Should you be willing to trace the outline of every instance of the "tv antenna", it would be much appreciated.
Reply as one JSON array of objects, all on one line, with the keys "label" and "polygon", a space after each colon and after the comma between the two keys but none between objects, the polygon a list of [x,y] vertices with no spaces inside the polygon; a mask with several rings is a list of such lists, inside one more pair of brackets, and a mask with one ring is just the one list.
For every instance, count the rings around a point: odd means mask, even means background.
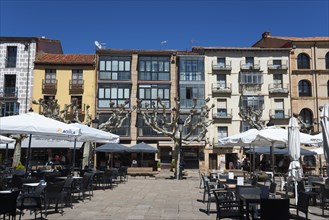
[{"label": "tv antenna", "polygon": [[167,45],[168,40],[165,40],[160,42],[161,48],[160,46],[161,50],[166,43]]},{"label": "tv antenna", "polygon": [[98,50],[99,49],[104,49],[105,47],[105,45],[104,47],[105,43],[101,43],[98,41],[96,41],[94,42]]}]

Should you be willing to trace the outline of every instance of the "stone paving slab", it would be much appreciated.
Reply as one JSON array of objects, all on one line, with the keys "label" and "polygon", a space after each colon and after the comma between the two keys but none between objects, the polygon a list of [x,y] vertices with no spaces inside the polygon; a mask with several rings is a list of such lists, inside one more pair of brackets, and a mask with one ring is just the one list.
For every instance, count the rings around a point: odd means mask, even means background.
[{"label": "stone paving slab", "polygon": [[[209,216],[205,213],[200,211],[200,209],[206,209],[206,204],[198,201],[202,199],[203,193],[203,189],[199,189],[199,180],[197,172],[187,178],[179,181],[164,177],[162,178],[129,178],[128,182],[118,184],[114,189],[98,190],[94,190],[94,195],[91,200],[87,199],[74,204],[73,208],[66,207],[63,214],[53,213],[48,215],[47,219],[51,220],[88,219],[127,220],[158,220],[172,219],[183,220],[205,220],[216,219],[216,214],[212,212]],[[319,207],[312,207],[311,205],[309,219],[329,219],[329,211],[325,211],[326,217],[319,216],[322,212]],[[23,220],[34,219],[34,214],[30,215],[27,211],[22,218]],[[215,210],[215,204],[211,204],[211,209]]]}]

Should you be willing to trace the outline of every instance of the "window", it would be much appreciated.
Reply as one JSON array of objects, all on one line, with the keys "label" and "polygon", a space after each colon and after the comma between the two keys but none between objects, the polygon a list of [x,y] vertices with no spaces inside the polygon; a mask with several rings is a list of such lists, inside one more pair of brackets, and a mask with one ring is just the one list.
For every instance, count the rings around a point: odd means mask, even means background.
[{"label": "window", "polygon": [[138,75],[138,79],[141,80],[159,81],[164,80],[170,80],[170,57],[139,57],[139,61],[138,70],[139,70]]},{"label": "window", "polygon": [[225,99],[218,99],[217,104],[217,116],[227,116],[227,100]]},{"label": "window", "polygon": [[3,91],[1,88],[0,90],[0,94],[2,91],[2,95],[5,97],[17,97],[17,95],[18,91],[16,87],[16,74],[8,74],[4,75],[4,86]]},{"label": "window", "polygon": [[6,67],[7,68],[14,68],[16,67],[17,53],[17,47],[15,46],[8,46],[7,49]]},{"label": "window", "polygon": [[219,140],[228,136],[228,128],[226,127],[218,127],[217,129],[218,133],[217,131],[218,135],[218,140]]},{"label": "window", "polygon": [[71,103],[73,103],[75,107],[75,103],[77,105],[77,109],[81,110],[82,108],[82,96],[71,96]]},{"label": "window", "polygon": [[202,84],[194,84],[192,88],[190,84],[180,84],[180,100],[181,108],[188,108],[192,107],[193,103],[193,99],[196,99],[197,103],[197,107],[200,107],[205,104],[204,103],[205,96],[204,93],[204,85]]},{"label": "window", "polygon": [[146,105],[151,106],[153,102],[157,107],[158,105],[158,100],[157,102],[158,97],[160,98],[162,103],[167,107],[165,108],[170,108],[170,85],[154,84],[153,85],[147,84],[140,84],[138,90],[139,99],[142,99],[142,107],[145,109]]},{"label": "window", "polygon": [[[120,127],[115,130],[114,130],[110,132],[118,135],[122,137],[129,137],[130,135],[130,116],[128,116],[122,123]],[[99,120],[100,124],[107,122],[110,117],[111,117],[111,112],[110,114],[106,113],[101,113],[99,116]]]},{"label": "window", "polygon": [[46,84],[56,84],[56,70],[54,69],[46,69],[45,75],[46,81],[45,79]]},{"label": "window", "polygon": [[[120,104],[124,104],[127,99],[130,100],[130,94],[131,90],[130,85],[122,84],[99,84],[98,93],[98,108],[111,108],[110,104],[112,103],[115,105],[112,107],[116,107]],[[125,107],[130,107],[130,106],[129,102]]]},{"label": "window", "polygon": [[263,84],[263,74],[259,72],[241,72],[240,75],[241,73],[240,82],[242,84]]},{"label": "window", "polygon": [[[141,114],[138,114],[138,137],[148,136],[149,137],[161,137],[165,136],[164,134],[160,133],[158,133],[151,128],[151,127],[147,125],[143,119]],[[162,128],[165,126],[162,121],[162,114],[160,117],[160,115],[158,116],[157,125]],[[170,114],[167,114],[166,117],[167,122],[169,123],[170,118]],[[170,130],[170,128],[168,126],[167,128],[163,128],[166,130]]]},{"label": "window", "polygon": [[302,120],[306,125],[307,126],[311,126],[313,123],[313,115],[311,111],[311,110],[304,108],[306,109],[302,109],[299,115],[301,116]]},{"label": "window", "polygon": [[17,115],[19,114],[19,110],[20,104],[19,102],[4,102],[4,104],[0,110],[0,117],[5,116]]},{"label": "window", "polygon": [[221,68],[225,68],[226,66],[226,59],[224,58],[217,58],[217,65]]},{"label": "window", "polygon": [[252,68],[254,65],[254,57],[248,57],[244,58],[246,59],[246,68]]},{"label": "window", "polygon": [[83,70],[81,69],[73,69],[72,72],[72,84],[76,84],[80,85],[83,84]]},{"label": "window", "polygon": [[274,113],[275,118],[284,118],[284,104],[283,106],[284,102],[283,99],[275,99],[274,102],[275,108]]},{"label": "window", "polygon": [[130,80],[131,78],[131,57],[118,57],[106,56],[102,56],[100,57],[99,66],[99,79],[102,80]]},{"label": "window", "polygon": [[250,108],[258,110],[260,110],[264,109],[264,97],[262,96],[243,96],[241,97],[242,101],[242,105],[241,108],[244,109]]},{"label": "window", "polygon": [[298,84],[299,96],[301,97],[305,97],[312,96],[311,89],[311,85],[309,81],[305,80],[301,80],[301,82],[300,80]]},{"label": "window", "polygon": [[329,52],[328,52],[325,57],[325,61],[326,69],[329,69]]},{"label": "window", "polygon": [[182,56],[179,60],[179,66],[180,80],[183,81],[203,81],[204,79],[204,58],[202,57]]},{"label": "window", "polygon": [[308,55],[304,53],[302,53],[298,55],[297,60],[298,69],[310,69],[310,59]]},{"label": "window", "polygon": [[280,68],[282,65],[282,61],[280,60],[273,60],[273,68]]},{"label": "window", "polygon": [[226,75],[224,74],[217,74],[217,85],[218,87],[216,88],[220,88],[222,89],[227,88],[226,85]]}]

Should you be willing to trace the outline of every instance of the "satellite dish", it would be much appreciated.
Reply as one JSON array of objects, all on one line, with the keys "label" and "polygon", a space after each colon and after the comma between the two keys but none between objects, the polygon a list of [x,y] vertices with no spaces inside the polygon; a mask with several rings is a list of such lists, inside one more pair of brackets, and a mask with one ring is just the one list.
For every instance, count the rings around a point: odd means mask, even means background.
[{"label": "satellite dish", "polygon": [[97,41],[95,41],[95,44],[98,49],[102,49],[102,45]]}]

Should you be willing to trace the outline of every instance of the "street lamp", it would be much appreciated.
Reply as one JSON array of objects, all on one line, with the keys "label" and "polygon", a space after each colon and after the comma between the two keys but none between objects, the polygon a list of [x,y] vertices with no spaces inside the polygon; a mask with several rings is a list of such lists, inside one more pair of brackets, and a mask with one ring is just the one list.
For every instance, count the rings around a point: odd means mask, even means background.
[{"label": "street lamp", "polygon": [[[92,127],[98,129],[99,123],[100,122],[98,118],[96,116],[91,122]],[[94,143],[92,149],[93,165],[95,168],[96,160],[95,153],[96,143]],[[89,158],[88,163],[88,167],[92,166],[91,165],[90,163],[91,161]]]},{"label": "street lamp", "polygon": [[178,179],[182,179],[182,167],[183,169],[182,164],[182,138],[183,128],[184,122],[180,117],[178,120],[178,129],[180,133],[179,150],[179,158],[178,156],[179,162],[178,160],[179,164],[179,173],[176,175],[178,175]]}]

